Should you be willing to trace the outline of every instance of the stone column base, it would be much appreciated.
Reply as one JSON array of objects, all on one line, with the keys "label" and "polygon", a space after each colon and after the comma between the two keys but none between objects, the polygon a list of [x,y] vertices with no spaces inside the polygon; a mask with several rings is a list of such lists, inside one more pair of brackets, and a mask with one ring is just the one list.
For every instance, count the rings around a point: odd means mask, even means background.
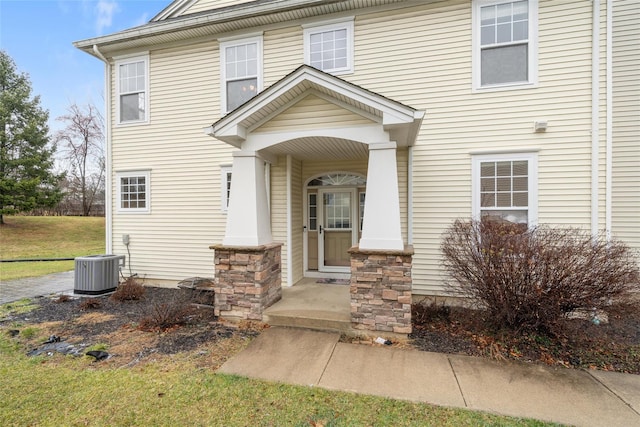
[{"label": "stone column base", "polygon": [[406,246],[403,251],[383,250],[361,250],[356,245],[349,250],[351,256],[351,279],[350,283],[351,303],[351,321],[354,329],[402,334],[409,334],[412,330],[411,308],[412,296],[412,278],[411,274],[413,250],[413,246]]},{"label": "stone column base", "polygon": [[215,292],[214,312],[218,316],[255,320],[262,320],[262,314],[265,309],[281,299],[282,294],[281,281],[281,244],[271,244],[253,247],[247,247],[214,245],[209,248],[215,251],[214,257],[215,269],[215,282],[213,287]]}]

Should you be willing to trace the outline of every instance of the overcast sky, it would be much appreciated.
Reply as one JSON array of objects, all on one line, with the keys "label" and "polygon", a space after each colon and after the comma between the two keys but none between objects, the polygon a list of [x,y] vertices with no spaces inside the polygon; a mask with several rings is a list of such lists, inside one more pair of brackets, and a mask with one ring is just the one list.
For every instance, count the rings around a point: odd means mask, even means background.
[{"label": "overcast sky", "polygon": [[0,48],[13,58],[19,71],[29,73],[34,94],[41,96],[41,106],[50,112],[50,127],[52,132],[63,126],[54,119],[66,113],[66,109],[73,103],[84,104],[92,102],[103,112],[104,106],[104,64],[99,60],[75,48],[72,43],[80,40],[113,33],[128,28],[146,23],[171,2],[171,0],[0,0]]}]

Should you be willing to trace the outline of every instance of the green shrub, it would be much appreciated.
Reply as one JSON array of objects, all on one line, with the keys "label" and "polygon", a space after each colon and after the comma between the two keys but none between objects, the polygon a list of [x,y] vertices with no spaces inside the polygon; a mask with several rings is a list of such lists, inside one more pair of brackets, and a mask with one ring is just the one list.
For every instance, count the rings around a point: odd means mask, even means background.
[{"label": "green shrub", "polygon": [[531,229],[502,220],[485,218],[480,221],[468,221],[458,220],[444,233],[441,248],[444,258],[443,263],[451,279],[448,283],[449,290],[455,294],[476,301],[489,312],[491,321],[495,326],[513,329],[524,329],[552,332],[559,324],[559,320],[576,309],[595,310],[605,309],[614,300],[622,301],[628,299],[634,291],[640,289],[640,273],[637,260],[629,248],[619,241],[593,237],[583,230],[574,228],[555,228],[544,226]]}]

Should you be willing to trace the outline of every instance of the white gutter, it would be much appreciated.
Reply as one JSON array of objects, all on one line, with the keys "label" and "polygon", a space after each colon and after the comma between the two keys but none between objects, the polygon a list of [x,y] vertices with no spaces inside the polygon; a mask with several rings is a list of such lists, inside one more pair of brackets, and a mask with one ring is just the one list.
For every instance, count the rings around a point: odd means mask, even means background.
[{"label": "white gutter", "polygon": [[607,2],[606,29],[606,80],[607,84],[606,89],[606,172],[605,223],[605,229],[607,241],[611,238],[612,218],[612,192],[613,184],[612,180],[613,150],[613,74],[612,66],[613,58],[612,52],[613,36],[613,1],[609,0]]},{"label": "white gutter", "polygon": [[93,51],[97,57],[105,63],[105,81],[104,86],[105,96],[105,147],[106,151],[105,156],[105,229],[106,253],[111,254],[113,250],[112,240],[112,182],[111,159],[111,113],[110,109],[111,101],[111,90],[110,84],[111,66],[109,62],[98,49],[97,45],[93,45]]},{"label": "white gutter", "polygon": [[292,159],[291,155],[287,155],[286,158],[286,230],[287,238],[286,236],[287,266],[287,286],[292,286],[293,276],[292,271],[293,267],[292,252],[292,185]]},{"label": "white gutter", "polygon": [[413,146],[408,146],[408,164],[407,175],[408,173],[407,182],[408,182],[407,189],[407,211],[407,244],[412,246],[413,242],[413,175]]},{"label": "white gutter", "polygon": [[598,172],[599,160],[599,79],[600,57],[599,59],[600,7],[600,0],[593,0],[592,44],[592,90],[591,99],[592,103],[591,132],[591,235],[596,236],[598,232],[598,223],[599,213],[598,209],[599,201],[599,192],[598,190],[599,182]]},{"label": "white gutter", "polygon": [[[287,11],[306,7],[321,6],[326,6],[327,0],[276,0],[271,2],[260,4],[241,4],[234,7],[223,8],[210,14],[196,14],[154,22],[112,34],[79,41],[73,43],[78,49],[87,48],[97,44],[106,44],[138,39],[143,37],[217,24],[274,13],[283,13]],[[340,1],[334,0],[328,3],[337,3]]]}]

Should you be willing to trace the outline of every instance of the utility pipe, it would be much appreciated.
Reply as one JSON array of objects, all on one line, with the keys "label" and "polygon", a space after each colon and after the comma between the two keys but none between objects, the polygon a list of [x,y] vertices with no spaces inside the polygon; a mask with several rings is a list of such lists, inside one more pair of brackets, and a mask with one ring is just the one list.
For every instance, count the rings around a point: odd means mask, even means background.
[{"label": "utility pipe", "polygon": [[98,46],[94,43],[93,50],[97,57],[105,63],[105,78],[104,89],[105,93],[104,97],[105,101],[105,147],[106,151],[105,160],[105,229],[106,253],[112,253],[113,248],[112,241],[112,181],[111,158],[111,103],[111,64],[103,54],[99,51]]},{"label": "utility pipe", "polygon": [[592,236],[597,236],[598,230],[598,223],[599,213],[598,209],[599,203],[599,173],[598,169],[599,163],[599,78],[600,59],[599,57],[600,9],[600,0],[593,0],[592,25],[592,88],[591,99],[592,103],[591,126],[591,232]]},{"label": "utility pipe", "polygon": [[607,0],[606,23],[606,142],[606,165],[605,178],[606,182],[605,199],[605,227],[606,239],[610,240],[611,236],[612,220],[612,192],[613,184],[612,180],[613,154],[613,93],[612,47],[613,41],[613,0]]}]

